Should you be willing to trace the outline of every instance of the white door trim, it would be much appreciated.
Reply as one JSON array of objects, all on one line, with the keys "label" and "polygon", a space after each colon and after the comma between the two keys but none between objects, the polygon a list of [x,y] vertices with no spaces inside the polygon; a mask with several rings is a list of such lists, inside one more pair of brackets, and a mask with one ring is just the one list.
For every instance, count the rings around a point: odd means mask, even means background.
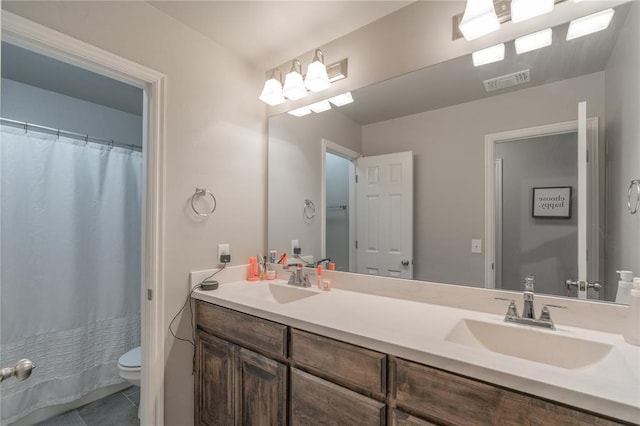
[{"label": "white door trim", "polygon": [[[326,258],[326,152],[334,153],[352,162],[363,156],[362,154],[326,139],[322,138],[321,169],[321,198],[320,202],[321,236],[321,258]],[[356,219],[355,204],[355,165],[349,169],[354,171],[354,181],[349,183],[349,208],[348,212],[349,224],[349,271],[355,272],[355,258],[356,254],[355,247],[355,240],[356,236],[354,224]]]},{"label": "white door trim", "polygon": [[[498,143],[540,136],[565,133],[578,131],[578,120],[564,122],[513,130],[485,135],[485,272],[485,288],[495,288],[495,250],[496,246],[495,235],[496,226],[495,219],[495,199],[496,195],[495,168],[495,148]],[[589,193],[590,199],[587,206],[589,218],[588,246],[590,247],[588,260],[590,277],[599,277],[599,252],[600,248],[598,231],[599,227],[599,174],[598,161],[589,161],[588,166]],[[588,140],[587,145],[592,158],[598,159],[598,117],[587,118]]]},{"label": "white door trim", "polygon": [[[142,369],[141,424],[164,425],[164,346],[165,338],[164,315],[163,238],[163,203],[165,119],[165,91],[166,77],[162,74],[74,38],[6,11],[2,11],[2,40],[30,50],[106,76],[140,88],[144,89],[143,136],[144,141],[143,156],[143,186],[142,257],[143,261],[141,293],[142,299]],[[147,289],[153,294],[152,301],[147,300]]]}]

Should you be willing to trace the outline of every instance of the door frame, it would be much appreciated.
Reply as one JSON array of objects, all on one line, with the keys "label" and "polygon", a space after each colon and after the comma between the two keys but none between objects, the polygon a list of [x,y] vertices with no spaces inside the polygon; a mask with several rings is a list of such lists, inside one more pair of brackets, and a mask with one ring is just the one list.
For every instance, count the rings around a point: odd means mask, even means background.
[{"label": "door frame", "polygon": [[321,199],[320,203],[321,241],[321,258],[326,258],[326,158],[327,152],[340,156],[350,161],[351,165],[350,169],[353,173],[349,178],[349,208],[348,212],[349,224],[349,272],[355,272],[356,264],[356,251],[355,247],[356,231],[354,224],[356,219],[355,204],[355,178],[356,172],[355,161],[363,155],[322,137],[321,174]]},{"label": "door frame", "polygon": [[[485,155],[485,270],[484,288],[495,288],[496,243],[495,239],[496,227],[496,207],[495,150],[497,144],[517,140],[549,135],[574,132],[578,132],[578,120],[568,121],[489,134],[485,135],[484,151]],[[587,170],[588,189],[587,212],[588,230],[587,235],[588,249],[588,273],[595,281],[599,281],[600,263],[600,240],[599,236],[600,222],[600,193],[599,142],[598,117],[587,118],[587,148],[590,158],[597,161],[588,161]]]},{"label": "door frame", "polygon": [[99,48],[6,11],[2,11],[1,32],[2,40],[26,49],[114,79],[142,89],[144,94],[143,105],[143,197],[142,237],[141,328],[142,362],[141,395],[141,424],[164,425],[164,349],[165,335],[164,290],[165,286],[162,265],[164,246],[163,221],[164,189],[165,111],[166,76],[160,73]]}]

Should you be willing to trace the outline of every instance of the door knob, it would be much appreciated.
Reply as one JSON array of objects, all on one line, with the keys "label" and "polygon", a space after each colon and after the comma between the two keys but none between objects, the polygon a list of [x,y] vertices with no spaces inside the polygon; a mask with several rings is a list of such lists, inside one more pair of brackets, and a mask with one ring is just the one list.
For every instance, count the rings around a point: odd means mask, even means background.
[{"label": "door knob", "polygon": [[26,359],[22,359],[17,362],[15,366],[11,368],[4,368],[0,370],[0,382],[8,378],[15,376],[18,381],[21,381],[29,378],[32,372],[35,368],[35,366],[30,360]]},{"label": "door knob", "polygon": [[404,259],[401,261],[401,265],[405,267],[409,266],[410,262],[408,259]]}]

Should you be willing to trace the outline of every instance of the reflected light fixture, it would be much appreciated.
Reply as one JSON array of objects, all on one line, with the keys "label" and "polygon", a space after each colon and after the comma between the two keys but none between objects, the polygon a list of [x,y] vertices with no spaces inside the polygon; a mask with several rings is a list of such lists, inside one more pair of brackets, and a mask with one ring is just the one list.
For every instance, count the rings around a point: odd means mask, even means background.
[{"label": "reflected light fixture", "polygon": [[313,112],[318,113],[326,111],[332,108],[328,100],[323,100],[309,105],[309,107]]},{"label": "reflected light fixture", "polygon": [[517,54],[521,54],[527,52],[535,50],[548,46],[552,44],[552,28],[547,28],[547,29],[540,31],[524,36],[515,39],[515,49]]},{"label": "reflected light fixture", "polygon": [[493,0],[467,0],[465,11],[459,26],[459,30],[467,40],[472,40],[497,30],[501,27],[495,11]]},{"label": "reflected light fixture", "polygon": [[312,113],[311,109],[307,106],[305,106],[292,110],[293,111],[288,111],[288,113],[297,117],[301,117]]},{"label": "reflected light fixture", "polygon": [[[281,104],[285,102],[285,99],[282,93],[281,75],[281,71],[277,68],[271,71],[271,75],[269,79],[265,81],[265,84],[259,99],[269,105],[273,106]],[[276,70],[280,75],[279,79],[275,79],[275,74]]]},{"label": "reflected light fixture", "polygon": [[511,0],[511,20],[515,23],[520,22],[551,12],[554,7],[554,0]]},{"label": "reflected light fixture", "polygon": [[335,106],[339,107],[348,104],[352,103],[354,101],[350,91],[336,96],[329,99],[329,102],[333,103]]},{"label": "reflected light fixture", "polygon": [[472,59],[474,66],[478,67],[479,66],[484,65],[503,60],[505,55],[505,45],[506,44],[502,43],[497,45],[486,48],[472,53]]},{"label": "reflected light fixture", "polygon": [[608,27],[615,12],[611,8],[571,21],[568,30],[566,40],[570,40],[603,30]]},{"label": "reflected light fixture", "polygon": [[287,98],[291,100],[297,100],[307,96],[307,91],[305,87],[301,73],[301,65],[300,60],[296,59],[292,61],[292,65],[289,73],[286,74],[283,90],[283,95]]},{"label": "reflected light fixture", "polygon": [[312,92],[319,92],[328,88],[331,87],[331,83],[329,79],[326,67],[324,63],[324,57],[323,53],[320,49],[316,49],[312,62],[308,65],[307,72],[304,82],[305,87]]}]

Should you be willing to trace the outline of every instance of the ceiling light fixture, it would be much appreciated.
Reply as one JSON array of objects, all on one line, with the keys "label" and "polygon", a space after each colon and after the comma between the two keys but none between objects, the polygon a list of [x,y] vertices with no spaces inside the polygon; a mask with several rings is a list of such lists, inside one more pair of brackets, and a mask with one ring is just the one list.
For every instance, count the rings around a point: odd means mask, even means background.
[{"label": "ceiling light fixture", "polygon": [[286,74],[283,90],[283,95],[287,98],[291,100],[297,100],[307,96],[307,91],[304,84],[302,74],[301,64],[299,60],[296,59],[292,61],[292,65],[289,73]]},{"label": "ceiling light fixture", "polygon": [[[264,87],[260,96],[259,95],[259,99],[269,105],[273,106],[281,104],[285,102],[285,99],[282,93],[281,72],[278,68],[271,71],[271,77],[265,81]],[[275,74],[276,70],[281,76],[277,79],[275,78]]]},{"label": "ceiling light fixture", "polygon": [[511,0],[511,18],[514,23],[520,22],[551,12],[554,7],[554,0]]},{"label": "ceiling light fixture", "polygon": [[329,100],[331,103],[338,107],[352,103],[354,101],[351,92],[347,92],[342,94],[341,94],[331,98]]},{"label": "ceiling light fixture", "polygon": [[500,28],[500,23],[495,12],[493,0],[467,0],[465,11],[459,26],[459,30],[467,40],[472,40],[497,30]]},{"label": "ceiling light fixture", "polygon": [[327,70],[324,64],[324,57],[323,53],[320,49],[316,49],[312,62],[308,65],[307,72],[304,82],[306,88],[312,92],[319,92],[332,86],[328,76]]},{"label": "ceiling light fixture", "polygon": [[542,48],[548,46],[552,44],[552,29],[548,27],[547,29],[540,31],[515,39],[515,49],[517,54],[521,54]]},{"label": "ceiling light fixture", "polygon": [[506,44],[502,43],[497,45],[486,48],[472,53],[472,59],[473,63],[476,67],[500,61],[504,59],[505,53],[505,45]]},{"label": "ceiling light fixture", "polygon": [[571,40],[577,38],[603,30],[608,27],[615,12],[615,11],[611,8],[571,21],[568,30],[566,40]]},{"label": "ceiling light fixture", "polygon": [[305,107],[298,108],[294,110],[288,112],[288,113],[297,117],[301,117],[312,113],[311,109],[307,106],[303,106]]},{"label": "ceiling light fixture", "polygon": [[331,109],[331,106],[328,100],[323,100],[309,105],[309,107],[313,112],[318,113],[326,111]]}]

